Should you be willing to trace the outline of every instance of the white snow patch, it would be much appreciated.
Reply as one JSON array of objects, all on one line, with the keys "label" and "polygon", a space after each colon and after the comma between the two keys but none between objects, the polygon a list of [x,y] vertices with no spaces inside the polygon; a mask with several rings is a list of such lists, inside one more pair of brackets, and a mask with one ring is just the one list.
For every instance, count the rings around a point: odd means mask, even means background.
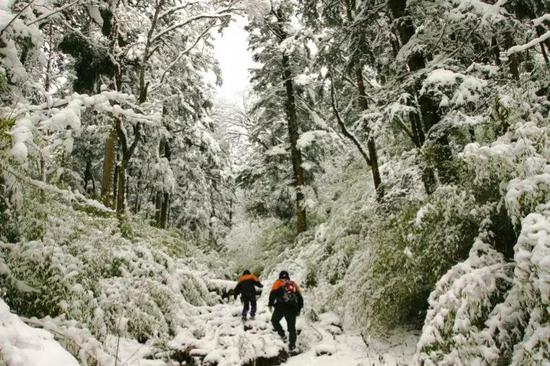
[{"label": "white snow patch", "polygon": [[323,130],[312,130],[314,131],[309,131],[302,133],[297,142],[297,145],[298,149],[303,149],[308,147],[315,142],[318,138],[322,138],[323,136],[327,135],[327,132]]},{"label": "white snow patch", "polygon": [[14,314],[10,313],[9,307],[0,298],[0,340],[1,360],[5,362],[9,366],[27,366],[31,365],[52,366],[79,366],[77,360],[56,342],[52,334],[42,329],[33,328],[27,325]]}]

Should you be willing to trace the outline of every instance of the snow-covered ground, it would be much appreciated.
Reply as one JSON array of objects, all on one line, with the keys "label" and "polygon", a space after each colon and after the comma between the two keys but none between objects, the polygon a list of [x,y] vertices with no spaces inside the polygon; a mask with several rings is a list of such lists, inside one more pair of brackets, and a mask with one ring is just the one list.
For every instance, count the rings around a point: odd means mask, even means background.
[{"label": "snow-covered ground", "polygon": [[[240,318],[241,305],[238,301],[229,304],[220,304],[213,307],[204,307],[196,321],[200,328],[183,330],[174,340],[172,346],[192,356],[202,359],[205,365],[230,366],[254,364],[254,360],[284,360],[288,350],[287,346],[272,329],[270,322],[271,313],[259,302],[259,312],[255,320],[248,320],[244,324]],[[322,314],[316,322],[309,321],[303,316],[298,318],[297,326],[299,333],[297,345],[301,353],[289,358],[281,365],[296,366],[330,366],[335,365],[358,366],[385,365],[406,365],[413,357],[417,336],[404,331],[386,340],[369,339],[358,334],[343,334],[335,314]]]},{"label": "snow-covered ground", "polygon": [[50,366],[78,366],[77,360],[57,343],[54,339],[53,335],[45,330],[33,328],[27,325],[17,316],[11,313],[9,308],[4,301],[0,299],[0,365],[19,366],[29,366],[33,365]]},{"label": "snow-covered ground", "polygon": [[[331,313],[321,314],[316,322],[308,321],[305,316],[299,317],[297,325],[299,333],[297,345],[300,353],[287,359],[287,346],[272,329],[270,322],[271,315],[263,303],[259,303],[259,312],[255,320],[243,322],[240,318],[241,304],[236,300],[227,304],[199,307],[199,316],[189,321],[189,327],[184,328],[174,339],[171,345],[175,352],[171,355],[180,361],[193,359],[200,365],[232,366],[253,365],[262,360],[268,364],[278,364],[290,366],[328,366],[339,365],[354,366],[407,365],[413,356],[417,337],[409,332],[402,332],[385,341],[369,339],[358,334],[343,333],[337,316]],[[75,366],[79,363],[53,339],[53,335],[45,330],[30,327],[14,314],[10,313],[8,306],[0,299],[0,365],[19,366],[36,365]],[[141,344],[134,340],[109,336],[105,345],[112,355],[117,355],[119,366],[159,366],[166,365],[165,361],[152,359],[162,355],[153,355],[151,344]],[[179,349],[179,356],[175,355]]]},{"label": "snow-covered ground", "polygon": [[360,335],[345,335],[336,336],[334,342],[334,353],[330,355],[317,355],[318,348],[314,347],[308,350],[303,353],[290,358],[284,365],[289,366],[332,366],[336,365],[349,366],[367,366],[384,365],[388,366],[401,365],[408,365],[414,354],[416,336],[410,335],[403,339],[399,343],[395,344],[384,341],[379,341],[371,343],[367,346]]}]

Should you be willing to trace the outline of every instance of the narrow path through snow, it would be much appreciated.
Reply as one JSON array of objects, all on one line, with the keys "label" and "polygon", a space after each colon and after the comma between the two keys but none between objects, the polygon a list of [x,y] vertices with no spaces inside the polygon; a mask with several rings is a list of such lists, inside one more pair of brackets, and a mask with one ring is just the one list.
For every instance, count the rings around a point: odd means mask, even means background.
[{"label": "narrow path through snow", "polygon": [[271,313],[259,304],[259,312],[255,320],[242,321],[240,317],[241,305],[237,303],[221,304],[211,307],[204,307],[195,321],[202,327],[191,336],[182,334],[175,338],[181,351],[177,358],[183,363],[205,366],[253,366],[285,365],[290,366],[332,366],[336,365],[355,366],[390,365],[406,365],[413,355],[416,338],[413,334],[403,332],[390,341],[364,341],[360,335],[343,334],[338,318],[333,314],[322,314],[318,322],[312,323],[300,317],[296,326],[300,333],[298,337],[298,347],[302,353],[289,357],[287,346],[272,329],[270,322]]}]

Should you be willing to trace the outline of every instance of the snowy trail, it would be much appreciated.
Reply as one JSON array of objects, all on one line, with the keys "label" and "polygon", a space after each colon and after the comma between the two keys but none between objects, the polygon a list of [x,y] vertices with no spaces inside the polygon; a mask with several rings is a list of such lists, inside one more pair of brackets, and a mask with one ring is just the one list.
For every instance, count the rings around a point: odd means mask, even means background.
[{"label": "snowy trail", "polygon": [[[297,327],[299,333],[297,345],[301,354],[289,356],[287,346],[272,329],[270,321],[271,313],[264,307],[260,306],[257,318],[243,323],[240,317],[241,305],[236,303],[200,307],[196,316],[189,323],[189,327],[183,328],[170,345],[172,362],[166,363],[165,359],[155,357],[150,344],[141,344],[133,339],[110,337],[107,342],[114,354],[115,349],[120,366],[165,366],[169,365],[202,366],[332,366],[337,365],[348,366],[407,365],[412,357],[418,337],[408,332],[402,332],[389,341],[365,340],[360,335],[343,333],[337,316],[332,313],[321,314],[318,321],[311,323],[299,316]],[[46,330],[32,328],[26,325],[14,315],[9,313],[9,307],[0,301],[0,318],[5,325],[0,324],[0,334],[7,333],[4,337],[0,336],[0,343],[7,353],[2,356],[10,358],[10,365],[25,365],[37,364],[36,360],[46,357],[52,365],[76,365],[77,361],[58,344]],[[113,360],[100,362],[102,364],[112,364]],[[26,358],[21,358],[22,351]]]},{"label": "snowy trail", "polygon": [[185,336],[177,338],[179,343],[184,345],[188,355],[196,361],[202,361],[202,365],[212,365],[223,366],[247,364],[259,358],[276,358],[283,353],[285,345],[271,330],[269,324],[269,314],[264,310],[259,313],[256,320],[250,320],[245,323],[240,319],[240,306],[236,304],[220,304],[215,306],[202,308],[201,313],[194,321],[202,327],[197,338],[190,339]]},{"label": "snowy trail", "polygon": [[358,366],[389,365],[407,365],[414,352],[416,337],[408,333],[403,333],[390,342],[368,341],[368,347],[359,335],[342,334],[337,317],[333,314],[322,314],[318,322],[308,323],[302,316],[298,320],[297,327],[299,331],[298,346],[300,354],[289,357],[287,346],[272,329],[270,322],[271,313],[259,303],[259,311],[255,320],[248,320],[244,324],[240,318],[241,305],[237,302],[201,308],[201,313],[195,320],[195,324],[200,324],[201,328],[193,334],[181,334],[176,337],[176,342],[182,351],[177,358],[183,365],[220,366],[267,366],[276,365],[299,366],[330,366],[335,365]]}]

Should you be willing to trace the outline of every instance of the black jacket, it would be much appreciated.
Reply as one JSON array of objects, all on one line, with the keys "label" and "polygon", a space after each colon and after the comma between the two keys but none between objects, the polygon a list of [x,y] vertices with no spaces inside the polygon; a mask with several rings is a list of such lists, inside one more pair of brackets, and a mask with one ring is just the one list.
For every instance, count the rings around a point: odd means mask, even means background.
[{"label": "black jacket", "polygon": [[255,276],[251,274],[246,275],[239,276],[238,282],[234,290],[234,297],[236,298],[240,294],[244,297],[248,297],[248,298],[256,296],[256,287],[262,288],[263,286]]}]

